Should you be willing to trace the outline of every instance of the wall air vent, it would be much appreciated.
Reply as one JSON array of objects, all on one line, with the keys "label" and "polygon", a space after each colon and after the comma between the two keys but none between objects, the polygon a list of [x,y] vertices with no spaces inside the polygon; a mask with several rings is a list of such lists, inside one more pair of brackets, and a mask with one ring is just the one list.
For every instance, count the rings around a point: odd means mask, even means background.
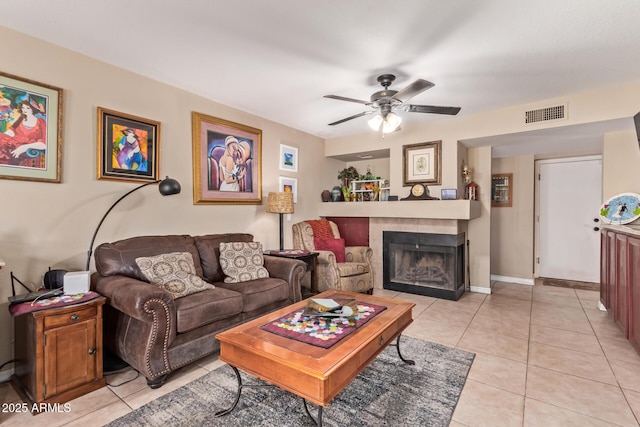
[{"label": "wall air vent", "polygon": [[533,110],[525,111],[525,124],[529,124],[563,119],[567,119],[567,105],[565,104],[555,106],[542,108]]}]

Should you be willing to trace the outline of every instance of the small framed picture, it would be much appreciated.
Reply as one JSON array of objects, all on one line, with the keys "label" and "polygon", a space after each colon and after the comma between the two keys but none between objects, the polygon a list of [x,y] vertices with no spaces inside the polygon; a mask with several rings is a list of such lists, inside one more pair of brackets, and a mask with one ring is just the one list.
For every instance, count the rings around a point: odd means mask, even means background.
[{"label": "small framed picture", "polygon": [[506,173],[504,174],[492,174],[491,199],[491,207],[512,207],[513,199],[512,191],[513,181],[513,173]]},{"label": "small framed picture", "polygon": [[98,115],[98,179],[105,179],[135,181],[154,181],[158,180],[160,132],[160,122],[98,107],[97,111]]},{"label": "small framed picture", "polygon": [[433,184],[437,185],[441,184],[441,149],[442,141],[434,141],[432,142],[422,143],[407,145],[403,145],[403,186],[410,186],[416,183],[429,184]]},{"label": "small framed picture", "polygon": [[282,144],[280,144],[279,169],[284,171],[297,172],[298,170],[298,148]]},{"label": "small framed picture", "polygon": [[441,192],[441,199],[444,200],[456,200],[457,198],[457,189],[442,189]]},{"label": "small framed picture", "polygon": [[297,179],[288,177],[284,177],[280,176],[279,179],[279,192],[292,192],[293,194],[294,203],[297,203]]}]

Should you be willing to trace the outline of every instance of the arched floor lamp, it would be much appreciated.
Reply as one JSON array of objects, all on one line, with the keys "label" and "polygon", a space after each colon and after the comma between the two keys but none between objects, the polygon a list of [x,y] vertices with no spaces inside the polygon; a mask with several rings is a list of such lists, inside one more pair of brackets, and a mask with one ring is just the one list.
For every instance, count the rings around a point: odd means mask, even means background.
[{"label": "arched floor lamp", "polygon": [[146,186],[159,183],[159,191],[163,196],[172,195],[180,193],[181,189],[180,183],[178,181],[167,176],[166,179],[149,182],[141,185],[133,189],[126,193],[113,203],[103,216],[93,234],[88,252],[85,271],[89,271],[91,258],[93,251],[93,246],[97,235],[100,228],[108,215],[118,203],[134,192]]}]

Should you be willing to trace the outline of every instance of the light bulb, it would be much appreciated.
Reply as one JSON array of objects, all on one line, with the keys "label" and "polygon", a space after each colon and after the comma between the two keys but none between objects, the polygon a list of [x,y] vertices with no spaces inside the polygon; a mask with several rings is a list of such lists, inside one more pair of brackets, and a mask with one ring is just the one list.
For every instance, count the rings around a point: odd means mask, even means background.
[{"label": "light bulb", "polygon": [[369,126],[375,131],[378,131],[383,121],[382,116],[378,114],[372,118],[368,121]]}]

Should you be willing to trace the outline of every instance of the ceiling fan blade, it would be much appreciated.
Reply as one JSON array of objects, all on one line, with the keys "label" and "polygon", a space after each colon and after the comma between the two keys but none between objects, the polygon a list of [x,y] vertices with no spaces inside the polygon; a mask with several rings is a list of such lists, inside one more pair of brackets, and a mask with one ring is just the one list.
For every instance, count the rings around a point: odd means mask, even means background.
[{"label": "ceiling fan blade", "polygon": [[424,113],[442,114],[451,115],[456,115],[462,109],[459,107],[437,106],[418,105],[408,105],[404,107],[409,107],[407,111],[411,112]]},{"label": "ceiling fan blade", "polygon": [[344,122],[360,117],[367,115],[372,113],[372,111],[366,111],[361,113],[342,119],[332,123],[327,124],[330,126],[331,126],[343,123]]},{"label": "ceiling fan blade", "polygon": [[351,98],[334,95],[325,95],[324,98],[334,99],[339,100],[345,101],[358,103],[366,105],[372,104],[369,101],[359,100]]},{"label": "ceiling fan blade", "polygon": [[422,79],[418,79],[395,94],[392,98],[400,101],[405,102],[411,98],[430,88],[434,86],[434,84],[428,81]]}]

